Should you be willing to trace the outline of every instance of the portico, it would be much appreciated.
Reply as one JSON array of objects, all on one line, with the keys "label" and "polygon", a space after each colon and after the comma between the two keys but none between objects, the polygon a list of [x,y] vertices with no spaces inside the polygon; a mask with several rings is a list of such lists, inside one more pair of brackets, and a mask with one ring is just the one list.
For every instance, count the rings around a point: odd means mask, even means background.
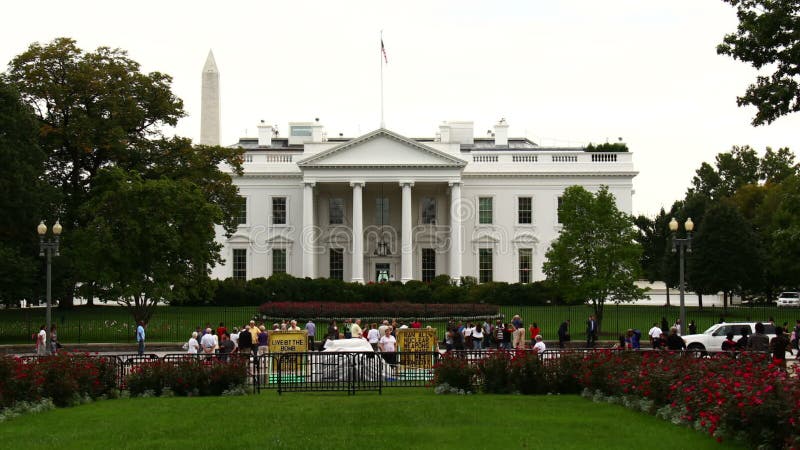
[{"label": "portico", "polygon": [[302,172],[303,200],[302,233],[303,277],[329,276],[355,282],[376,282],[384,273],[389,280],[406,281],[429,278],[431,274],[447,273],[457,281],[461,275],[460,258],[463,251],[460,210],[461,200],[461,173],[467,162],[384,129],[380,129],[360,138],[318,153],[296,163]]}]

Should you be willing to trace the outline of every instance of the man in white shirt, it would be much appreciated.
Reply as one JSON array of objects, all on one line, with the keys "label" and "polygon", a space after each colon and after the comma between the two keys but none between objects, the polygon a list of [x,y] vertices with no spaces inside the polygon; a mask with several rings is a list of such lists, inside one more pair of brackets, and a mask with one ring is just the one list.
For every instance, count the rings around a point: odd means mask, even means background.
[{"label": "man in white shirt", "polygon": [[537,353],[543,353],[546,349],[546,347],[543,341],[543,339],[541,335],[537,335],[535,339],[536,343],[533,347],[534,351]]},{"label": "man in white shirt", "polygon": [[656,343],[658,339],[659,339],[662,333],[662,331],[660,327],[659,327],[657,323],[653,323],[653,324],[652,328],[648,331],[648,334],[650,338],[652,348],[655,349],[657,348]]},{"label": "man in white shirt", "polygon": [[212,332],[211,328],[207,328],[205,334],[202,336],[200,344],[203,354],[213,354],[216,343],[215,342],[215,336]]}]

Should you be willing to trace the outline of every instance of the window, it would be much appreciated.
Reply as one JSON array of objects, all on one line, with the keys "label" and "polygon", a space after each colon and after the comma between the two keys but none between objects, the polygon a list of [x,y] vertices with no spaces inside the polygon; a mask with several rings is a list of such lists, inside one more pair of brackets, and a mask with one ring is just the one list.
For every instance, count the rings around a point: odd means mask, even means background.
[{"label": "window", "polygon": [[557,223],[561,224],[562,222],[562,213],[563,197],[559,196],[557,199]]},{"label": "window", "polygon": [[422,213],[421,215],[423,224],[436,224],[436,202],[434,198],[427,197],[423,197],[422,202]]},{"label": "window", "polygon": [[233,249],[233,278],[240,280],[246,280],[247,276],[247,249]]},{"label": "window", "polygon": [[519,249],[519,283],[530,283],[531,281],[532,252],[532,249],[528,248]]},{"label": "window", "polygon": [[235,208],[234,212],[237,225],[243,225],[247,223],[247,201],[246,197],[241,197],[241,195],[238,199],[238,203]]},{"label": "window", "polygon": [[493,260],[492,249],[488,248],[480,248],[479,251],[479,282],[482,283],[491,282],[493,279],[493,272],[492,268],[493,264]]},{"label": "window", "polygon": [[329,256],[329,279],[343,280],[344,270],[343,272],[344,262],[344,256],[343,249],[339,248],[331,248]]},{"label": "window", "polygon": [[286,197],[272,197],[272,224],[277,225],[281,225],[286,224],[287,216],[286,201]]},{"label": "window", "polygon": [[479,197],[479,224],[493,224],[493,198],[489,197]]},{"label": "window", "polygon": [[422,282],[432,282],[436,275],[436,256],[434,248],[422,248]]},{"label": "window", "polygon": [[329,201],[329,224],[344,224],[344,200],[341,198],[331,198]]},{"label": "window", "polygon": [[518,197],[518,224],[532,224],[532,197]]},{"label": "window", "polygon": [[272,249],[272,273],[286,273],[286,261],[287,249]]},{"label": "window", "polygon": [[389,223],[389,199],[384,197],[377,197],[376,200],[376,218],[375,223],[379,225],[384,225]]},{"label": "window", "polygon": [[312,137],[312,126],[292,126],[290,132],[291,136],[306,137]]}]

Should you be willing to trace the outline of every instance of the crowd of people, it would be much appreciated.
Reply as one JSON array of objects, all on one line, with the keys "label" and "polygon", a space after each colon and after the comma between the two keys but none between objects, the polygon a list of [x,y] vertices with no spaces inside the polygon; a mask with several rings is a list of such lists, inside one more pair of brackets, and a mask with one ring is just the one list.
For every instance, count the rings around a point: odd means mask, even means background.
[{"label": "crowd of people", "polygon": [[485,350],[490,349],[521,350],[532,349],[538,352],[543,352],[546,348],[540,328],[536,322],[532,322],[526,330],[520,315],[515,315],[510,322],[505,322],[501,319],[495,319],[493,324],[490,319],[485,319],[482,323],[478,321],[474,322],[452,321],[448,322],[443,343],[446,350]]}]

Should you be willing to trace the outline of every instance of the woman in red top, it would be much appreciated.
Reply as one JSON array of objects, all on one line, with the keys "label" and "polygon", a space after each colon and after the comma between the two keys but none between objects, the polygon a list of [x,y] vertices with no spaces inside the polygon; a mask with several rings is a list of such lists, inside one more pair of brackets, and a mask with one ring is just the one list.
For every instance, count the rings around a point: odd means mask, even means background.
[{"label": "woman in red top", "polygon": [[533,322],[529,328],[530,336],[530,340],[532,344],[536,342],[535,341],[536,336],[541,334],[541,331],[536,322]]}]

